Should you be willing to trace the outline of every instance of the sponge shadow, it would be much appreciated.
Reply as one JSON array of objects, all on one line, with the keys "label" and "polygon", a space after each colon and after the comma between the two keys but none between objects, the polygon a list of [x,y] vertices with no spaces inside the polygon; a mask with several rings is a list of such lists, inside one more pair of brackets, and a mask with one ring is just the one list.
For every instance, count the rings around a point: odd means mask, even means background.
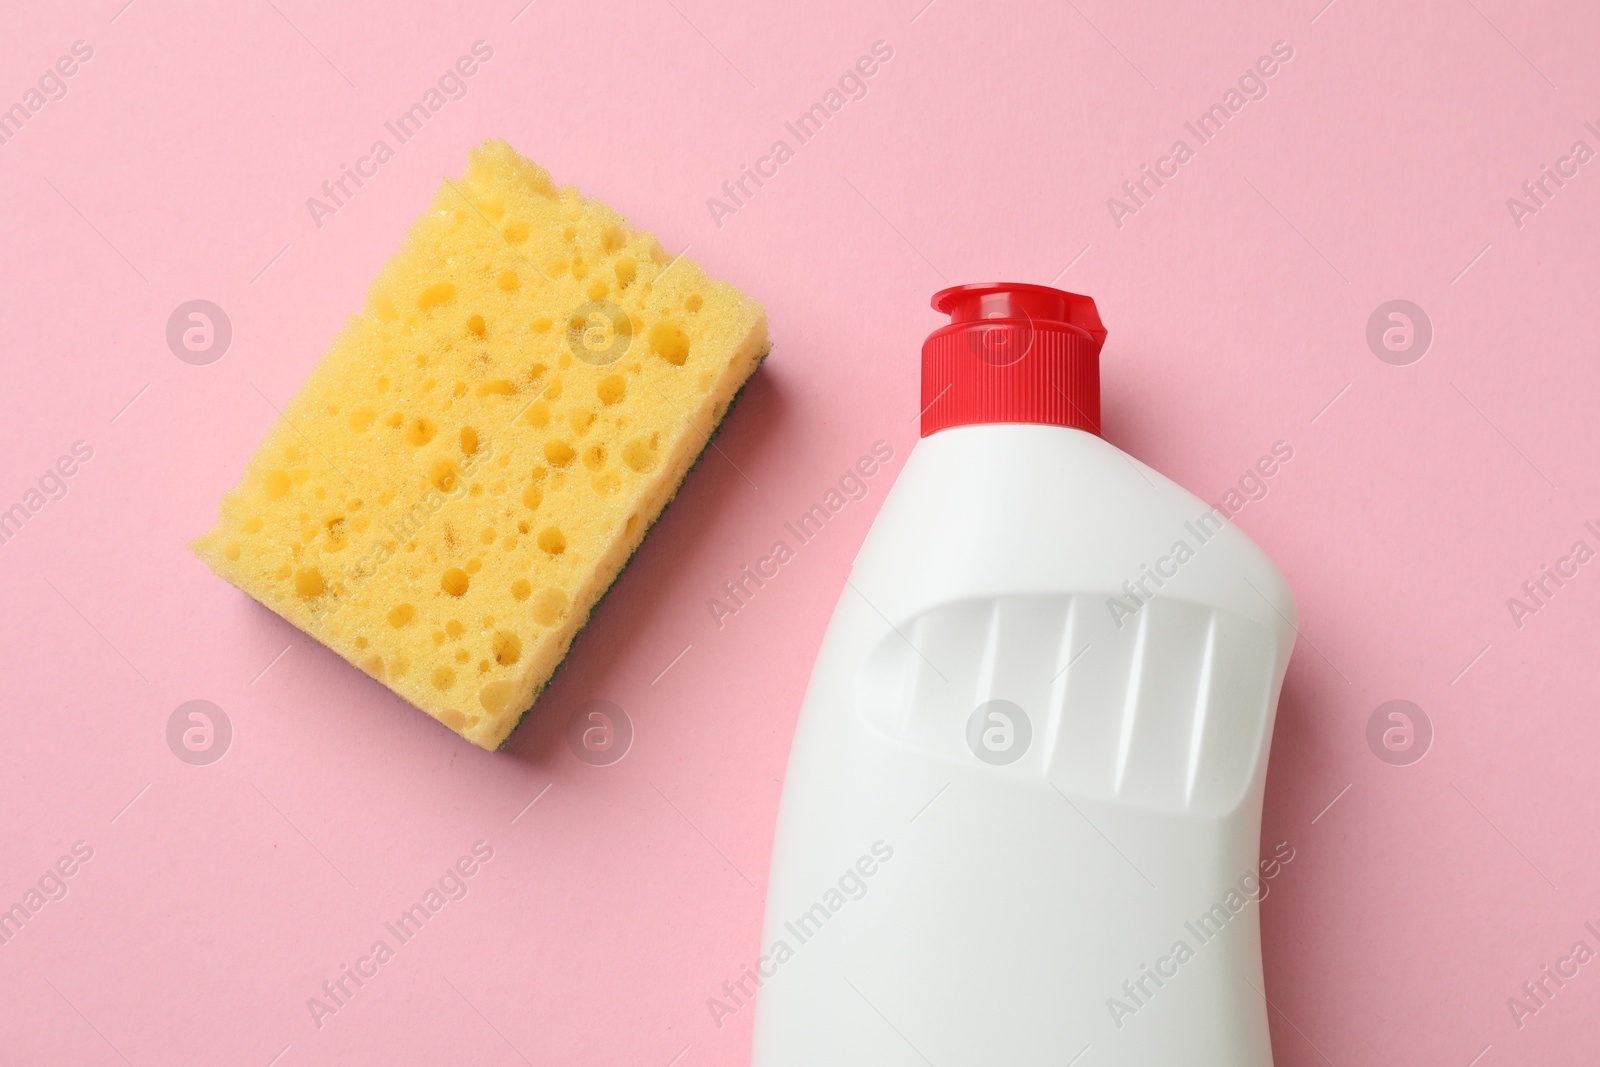
[{"label": "sponge shadow", "polygon": [[569,654],[500,753],[533,766],[546,766],[562,758],[567,721],[576,706],[633,683],[643,671],[659,671],[667,662],[644,664],[636,653],[644,634],[662,612],[689,594],[685,576],[696,559],[715,554],[715,535],[723,518],[739,506],[742,495],[753,491],[743,471],[758,466],[761,453],[772,445],[783,426],[784,402],[769,362],[752,376],[651,530],[576,637]]}]

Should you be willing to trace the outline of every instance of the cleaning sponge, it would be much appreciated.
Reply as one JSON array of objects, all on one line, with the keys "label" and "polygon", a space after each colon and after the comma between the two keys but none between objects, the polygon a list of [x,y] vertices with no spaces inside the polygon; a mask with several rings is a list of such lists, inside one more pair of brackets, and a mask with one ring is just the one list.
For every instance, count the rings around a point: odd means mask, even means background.
[{"label": "cleaning sponge", "polygon": [[364,311],[350,319],[248,464],[240,484],[222,498],[218,523],[194,543],[195,552],[220,575],[476,745],[500,746],[538,695],[768,349],[762,307],[683,257],[673,258],[606,205],[554,185],[548,173],[499,141],[472,151],[464,178],[446,183],[370,288]]}]

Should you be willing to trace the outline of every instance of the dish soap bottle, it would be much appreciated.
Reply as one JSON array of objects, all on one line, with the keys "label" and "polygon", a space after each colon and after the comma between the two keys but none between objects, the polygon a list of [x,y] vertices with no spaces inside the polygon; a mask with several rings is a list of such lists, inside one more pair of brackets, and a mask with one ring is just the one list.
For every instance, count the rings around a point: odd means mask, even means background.
[{"label": "dish soap bottle", "polygon": [[755,1067],[957,1067],[961,1064],[1268,1067],[1271,1062],[1257,904],[1284,853],[1261,860],[1259,840],[1265,770],[1276,705],[1296,632],[1296,605],[1278,569],[1220,512],[1101,438],[1098,357],[1105,335],[1092,299],[1032,284],[986,284],[942,290],[932,304],[952,319],[923,345],[921,434],[856,559],[822,644],[797,725],[776,830],[761,955],[756,964]]}]

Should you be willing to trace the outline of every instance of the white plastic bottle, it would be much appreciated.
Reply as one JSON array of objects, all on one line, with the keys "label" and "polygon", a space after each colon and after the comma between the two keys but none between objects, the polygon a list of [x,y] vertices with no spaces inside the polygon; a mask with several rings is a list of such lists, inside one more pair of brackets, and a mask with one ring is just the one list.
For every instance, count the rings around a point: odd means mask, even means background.
[{"label": "white plastic bottle", "polygon": [[933,306],[953,316],[923,347],[923,431],[859,554],[822,645],[797,728],[779,813],[761,954],[742,992],[756,996],[754,1067],[1067,1067],[1267,1067],[1271,1059],[1256,903],[1294,846],[1260,847],[1260,821],[1266,761],[1277,700],[1296,632],[1294,600],[1274,564],[1216,510],[1099,437],[1098,355],[1104,334],[1091,299],[1033,285],[983,285],[942,291]]}]

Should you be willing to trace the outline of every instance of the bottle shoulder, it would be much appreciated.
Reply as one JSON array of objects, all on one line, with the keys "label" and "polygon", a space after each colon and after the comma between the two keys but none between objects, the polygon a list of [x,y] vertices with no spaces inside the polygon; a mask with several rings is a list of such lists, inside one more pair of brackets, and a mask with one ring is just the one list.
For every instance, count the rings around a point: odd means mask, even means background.
[{"label": "bottle shoulder", "polygon": [[856,559],[851,581],[888,612],[905,618],[939,604],[998,596],[1043,593],[1094,594],[1126,598],[1130,608],[1155,597],[1189,601],[1259,621],[1273,631],[1294,631],[1296,606],[1284,578],[1270,559],[1221,512],[1158,472],[1087,431],[1028,424],[984,424],[943,430],[917,442]]}]

